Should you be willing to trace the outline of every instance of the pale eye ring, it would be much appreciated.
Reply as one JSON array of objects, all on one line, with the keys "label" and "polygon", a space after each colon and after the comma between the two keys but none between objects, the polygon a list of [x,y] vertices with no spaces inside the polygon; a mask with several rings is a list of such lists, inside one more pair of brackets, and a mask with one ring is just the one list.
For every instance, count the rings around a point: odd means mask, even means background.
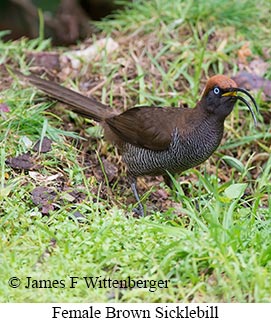
[{"label": "pale eye ring", "polygon": [[216,86],[213,90],[214,94],[218,95],[220,93],[220,89],[217,87]]}]

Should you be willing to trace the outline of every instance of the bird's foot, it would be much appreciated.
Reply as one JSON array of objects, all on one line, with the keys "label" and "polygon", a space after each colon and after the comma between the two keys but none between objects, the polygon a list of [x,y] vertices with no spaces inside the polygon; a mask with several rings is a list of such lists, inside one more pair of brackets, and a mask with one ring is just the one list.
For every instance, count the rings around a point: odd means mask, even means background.
[{"label": "bird's foot", "polygon": [[132,176],[131,181],[131,189],[134,195],[137,202],[137,207],[133,209],[133,213],[134,211],[139,217],[143,217],[144,215],[144,210],[143,206],[141,202],[137,191],[136,181]]},{"label": "bird's foot", "polygon": [[133,208],[133,212],[139,217],[144,217],[145,214],[144,209],[142,205],[143,204],[139,204],[136,208]]}]

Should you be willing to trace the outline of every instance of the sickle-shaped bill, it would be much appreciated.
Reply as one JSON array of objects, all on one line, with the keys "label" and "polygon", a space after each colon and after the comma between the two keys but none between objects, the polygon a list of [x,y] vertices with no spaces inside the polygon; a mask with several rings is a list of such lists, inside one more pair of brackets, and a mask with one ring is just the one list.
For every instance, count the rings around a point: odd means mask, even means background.
[{"label": "sickle-shaped bill", "polygon": [[257,120],[253,110],[248,102],[242,97],[237,95],[237,92],[241,92],[247,95],[251,100],[256,109],[256,110],[259,114],[259,110],[256,102],[252,95],[247,91],[241,88],[231,88],[227,90],[226,93],[222,94],[222,96],[231,96],[235,97],[241,101],[247,106],[249,110],[252,115],[255,126],[257,125]]},{"label": "sickle-shaped bill", "polygon": [[[257,126],[257,120],[255,115],[254,112],[249,104],[244,98],[240,96],[236,96],[236,98],[243,102],[248,108],[250,111],[252,115],[255,127]],[[257,105],[256,104],[257,113],[258,111]]]},{"label": "sickle-shaped bill", "polygon": [[259,113],[259,109],[256,102],[254,98],[249,92],[244,89],[240,88],[237,88],[233,89],[233,90],[241,92],[245,94],[250,98],[253,103],[255,107],[257,112]]}]

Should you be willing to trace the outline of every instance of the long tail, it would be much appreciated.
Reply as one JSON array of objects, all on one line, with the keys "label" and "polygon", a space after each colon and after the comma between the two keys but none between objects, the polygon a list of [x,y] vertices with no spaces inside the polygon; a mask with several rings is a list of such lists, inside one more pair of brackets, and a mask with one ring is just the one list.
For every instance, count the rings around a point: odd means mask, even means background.
[{"label": "long tail", "polygon": [[74,91],[64,87],[54,82],[48,81],[37,76],[33,74],[25,75],[20,72],[16,70],[13,70],[14,73],[20,77],[24,78],[39,89],[45,92],[49,96],[53,98],[70,106],[73,111],[85,117],[92,119],[99,122],[102,121],[111,115],[111,112],[109,107],[91,98],[82,95]]}]

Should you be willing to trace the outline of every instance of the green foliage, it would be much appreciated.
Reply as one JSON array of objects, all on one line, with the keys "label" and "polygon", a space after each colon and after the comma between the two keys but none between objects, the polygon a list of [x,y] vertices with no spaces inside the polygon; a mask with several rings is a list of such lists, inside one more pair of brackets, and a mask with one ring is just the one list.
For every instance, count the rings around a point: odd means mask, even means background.
[{"label": "green foliage", "polygon": [[252,0],[230,1],[211,0],[207,2],[203,0],[194,0],[190,1],[180,0],[157,0],[151,1],[137,0],[132,2],[126,1],[117,1],[125,5],[125,10],[119,11],[118,14],[113,16],[115,19],[111,21],[106,21],[106,23],[98,23],[98,25],[111,31],[118,29],[124,30],[133,29],[139,31],[149,32],[158,28],[167,32],[176,28],[183,24],[190,24],[194,26],[201,23],[208,26],[232,26],[240,28],[245,31],[249,32],[252,21],[254,25],[266,19],[266,9],[270,8],[270,4],[265,1],[256,2]]}]

